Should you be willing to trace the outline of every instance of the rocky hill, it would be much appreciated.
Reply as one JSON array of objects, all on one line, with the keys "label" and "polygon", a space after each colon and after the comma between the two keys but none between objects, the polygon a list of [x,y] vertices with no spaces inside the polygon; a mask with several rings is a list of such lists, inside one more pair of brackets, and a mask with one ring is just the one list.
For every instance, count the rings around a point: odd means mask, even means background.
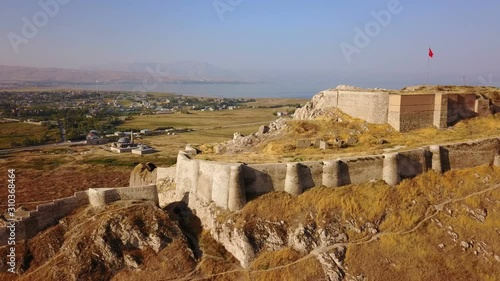
[{"label": "rocky hill", "polygon": [[[16,245],[18,277],[6,272],[7,267],[5,259],[0,260],[0,280],[353,280],[494,280],[500,273],[500,169],[482,166],[471,169],[449,172],[443,175],[429,172],[391,188],[382,181],[333,189],[316,187],[295,198],[283,192],[270,193],[250,201],[240,212],[234,213],[219,210],[212,205],[194,211],[181,202],[174,202],[161,209],[148,202],[121,201],[101,208],[85,207],[29,241]],[[210,237],[209,230],[221,237],[230,232],[231,243],[236,246],[250,241],[248,264],[245,268],[215,240]],[[8,249],[2,246],[0,254],[6,256]],[[210,229],[203,228],[201,222],[212,225]]]}]

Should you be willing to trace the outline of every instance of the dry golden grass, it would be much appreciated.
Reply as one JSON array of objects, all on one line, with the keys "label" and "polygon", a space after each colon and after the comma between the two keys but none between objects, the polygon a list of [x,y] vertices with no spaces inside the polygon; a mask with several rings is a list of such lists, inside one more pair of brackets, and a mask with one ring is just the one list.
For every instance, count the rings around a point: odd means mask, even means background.
[{"label": "dry golden grass", "polygon": [[304,256],[304,254],[299,252],[292,248],[285,248],[285,249],[273,252],[267,251],[260,253],[258,257],[252,262],[251,270],[265,270],[289,264],[298,260]]},{"label": "dry golden grass", "polygon": [[309,257],[294,264],[289,266],[277,267],[267,270],[258,270],[250,272],[251,280],[259,281],[278,280],[321,280],[325,277],[321,265],[317,259],[313,257]]},{"label": "dry golden grass", "polygon": [[[346,221],[350,221],[362,231],[346,230],[351,241],[372,235],[363,226],[367,223],[372,223],[382,232],[398,232],[411,230],[424,218],[432,213],[434,209],[431,205],[439,204],[452,199],[460,199],[470,194],[483,190],[493,183],[500,184],[500,169],[486,166],[481,166],[472,169],[453,171],[440,175],[432,171],[421,175],[413,179],[404,181],[396,187],[391,187],[381,181],[356,185],[351,185],[335,189],[320,187],[313,188],[296,197],[282,192],[269,193],[251,201],[242,209],[241,214],[226,214],[219,219],[226,220],[230,218],[236,221],[238,227],[256,219],[267,221],[285,221],[289,227],[293,228],[300,224],[305,225],[312,218],[318,227],[325,227],[332,224],[342,224]],[[477,231],[483,231],[470,225],[471,221],[458,218],[453,220],[464,228],[472,229],[471,235]],[[460,202],[455,206],[458,210],[461,204],[469,202],[472,208],[479,206],[484,206],[484,200],[469,199]],[[495,206],[496,213],[484,227],[499,228],[499,213]],[[486,193],[494,203],[499,195],[498,190]],[[492,199],[490,194],[496,194]],[[487,178],[488,184],[484,183]],[[491,237],[486,237],[491,241]]]},{"label": "dry golden grass", "polygon": [[[491,186],[500,184],[500,169],[486,166],[482,166],[471,169],[454,171],[441,175],[431,171],[410,180],[406,180],[396,187],[390,187],[381,181],[332,189],[319,187],[311,189],[296,197],[280,192],[266,194],[248,203],[239,214],[224,213],[220,219],[225,220],[229,217],[237,222],[236,227],[240,227],[253,221],[285,221],[289,228],[295,228],[299,224],[306,225],[312,218],[319,228],[331,226],[339,228],[347,221],[360,228],[361,232],[345,229],[352,244],[348,244],[345,264],[349,274],[355,276],[364,275],[370,280],[494,280],[500,273],[500,268],[495,266],[494,253],[500,252],[500,244],[498,237],[500,214],[497,203],[500,199],[500,193],[497,189],[475,195],[465,199],[466,196],[480,192]],[[288,247],[274,252],[262,251],[253,262],[249,272],[251,280],[314,280],[323,276],[322,268],[314,256],[305,256]],[[474,248],[484,242],[487,246],[485,252],[474,255],[472,249],[466,252],[460,246],[460,241],[474,241]],[[466,207],[471,209],[482,208],[487,210],[487,218],[483,224],[467,213]],[[381,235],[373,241],[361,242],[374,235],[362,228],[368,221],[376,226]],[[431,206],[450,201],[457,200],[445,205],[442,212],[435,213],[435,208]],[[459,238],[458,242],[453,242],[449,234],[450,229],[458,234]],[[441,226],[428,218],[439,219]],[[440,248],[438,244],[445,244],[444,248]]]},{"label": "dry golden grass", "polygon": [[[404,133],[397,132],[388,125],[381,125],[367,124],[361,120],[345,117],[348,121],[340,123],[329,120],[293,121],[288,122],[290,126],[284,136],[278,139],[271,140],[258,146],[255,155],[261,154],[266,155],[271,159],[295,158],[305,160],[318,160],[333,157],[365,154],[382,153],[384,149],[401,146],[407,149],[438,143],[454,142],[500,136],[500,114],[494,116],[464,120],[450,128],[442,130],[434,128],[424,128]],[[295,148],[297,139],[314,139],[322,138],[330,144],[332,148],[325,151],[314,147],[303,149]],[[256,162],[250,153],[241,157],[234,155],[211,155],[212,158],[217,160],[234,159],[233,161]],[[334,147],[334,138],[338,137],[345,140],[353,134],[359,142],[355,145],[344,148]],[[378,143],[381,138],[388,143],[382,144]],[[367,131],[362,130],[363,126],[369,127]]]}]

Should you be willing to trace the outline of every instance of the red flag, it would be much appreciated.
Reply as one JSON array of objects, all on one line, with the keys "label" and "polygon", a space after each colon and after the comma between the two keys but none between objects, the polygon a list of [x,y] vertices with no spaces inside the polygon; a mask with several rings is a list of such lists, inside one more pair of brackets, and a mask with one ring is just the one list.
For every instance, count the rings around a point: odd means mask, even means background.
[{"label": "red flag", "polygon": [[428,54],[430,58],[432,58],[434,54],[435,53],[433,53],[431,48],[429,48],[429,53]]}]

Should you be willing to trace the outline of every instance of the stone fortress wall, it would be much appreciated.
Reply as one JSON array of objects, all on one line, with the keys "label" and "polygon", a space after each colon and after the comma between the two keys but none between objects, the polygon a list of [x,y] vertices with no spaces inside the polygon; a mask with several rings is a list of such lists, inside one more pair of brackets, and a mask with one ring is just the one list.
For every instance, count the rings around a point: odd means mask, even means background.
[{"label": "stone fortress wall", "polygon": [[403,132],[424,127],[434,126],[438,128],[445,128],[463,119],[479,116],[486,116],[491,114],[489,99],[478,99],[475,94],[435,93],[410,94],[406,93],[392,93],[385,90],[341,89],[336,88],[323,91],[314,96],[306,106],[296,111],[296,119],[308,119],[307,110],[314,111],[320,109],[337,108],[349,115],[376,124],[388,124],[397,130]]},{"label": "stone fortress wall", "polygon": [[[271,163],[261,164],[223,163],[192,159],[188,153],[181,151],[178,156],[175,176],[176,190],[181,196],[185,195],[194,196],[201,201],[207,204],[213,203],[220,208],[236,211],[242,208],[246,203],[248,199],[273,191],[284,191],[297,196],[307,189],[316,186],[337,187],[350,184],[357,184],[373,180],[383,180],[392,185],[398,184],[402,179],[411,178],[431,169],[440,173],[453,169],[459,169],[473,167],[485,164],[500,165],[500,137],[465,142],[426,146],[409,150],[376,155],[342,158],[320,161],[312,161],[297,163]],[[157,181],[164,180],[159,176]]]},{"label": "stone fortress wall", "polygon": [[[22,218],[15,223],[15,239],[18,241],[31,238],[40,232],[53,225],[57,224],[59,220],[69,215],[79,208],[90,204],[91,205],[97,207],[119,200],[150,200],[158,203],[158,194],[156,189],[156,185],[147,185],[149,186],[112,188],[94,188],[86,191],[76,192],[73,196],[57,199],[50,203],[42,204],[37,206],[36,210],[30,211],[28,216]],[[8,226],[0,227],[0,246],[7,244],[11,232]]]},{"label": "stone fortress wall", "polygon": [[[50,203],[40,205],[27,216],[17,221],[15,233],[17,241],[31,238],[48,227],[57,224],[59,220],[72,213],[79,208],[89,205],[97,207],[119,200],[152,200],[159,206],[159,193],[156,186],[162,182],[174,178],[176,198],[189,198],[193,196],[206,205],[213,203],[220,208],[238,212],[251,199],[269,192],[282,191],[297,195],[314,186],[337,187],[350,184],[357,184],[373,180],[383,180],[392,185],[396,185],[403,179],[413,177],[431,169],[441,173],[453,169],[467,168],[485,164],[500,166],[500,137],[472,141],[426,146],[414,149],[383,154],[354,157],[344,157],[330,160],[284,163],[251,164],[237,163],[224,163],[192,159],[188,152],[179,152],[176,167],[164,168],[159,167],[150,172],[156,175],[152,182],[142,182],[140,186],[116,188],[99,188],[76,192],[73,196],[54,200]],[[9,226],[2,226],[0,230],[0,245],[6,245],[10,234]]]}]

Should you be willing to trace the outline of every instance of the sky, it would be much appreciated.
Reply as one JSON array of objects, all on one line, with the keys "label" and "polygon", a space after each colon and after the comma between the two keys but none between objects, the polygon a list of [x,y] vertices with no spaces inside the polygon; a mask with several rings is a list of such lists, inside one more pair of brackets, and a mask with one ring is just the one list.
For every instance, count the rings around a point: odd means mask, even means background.
[{"label": "sky", "polygon": [[[374,85],[386,85],[395,80],[411,83],[424,80],[428,69],[436,81],[451,84],[461,84],[465,75],[469,84],[500,81],[500,37],[497,32],[500,28],[500,1],[494,0],[472,1],[434,0],[315,0],[306,1],[290,0],[119,0],[1,0],[0,8],[0,65],[13,65],[76,68],[95,64],[148,62],[200,61],[235,70],[267,70],[295,72],[312,75],[336,76],[348,81],[364,80]],[[428,60],[429,45],[435,56]],[[28,25],[34,26],[37,31],[29,30]]]}]

